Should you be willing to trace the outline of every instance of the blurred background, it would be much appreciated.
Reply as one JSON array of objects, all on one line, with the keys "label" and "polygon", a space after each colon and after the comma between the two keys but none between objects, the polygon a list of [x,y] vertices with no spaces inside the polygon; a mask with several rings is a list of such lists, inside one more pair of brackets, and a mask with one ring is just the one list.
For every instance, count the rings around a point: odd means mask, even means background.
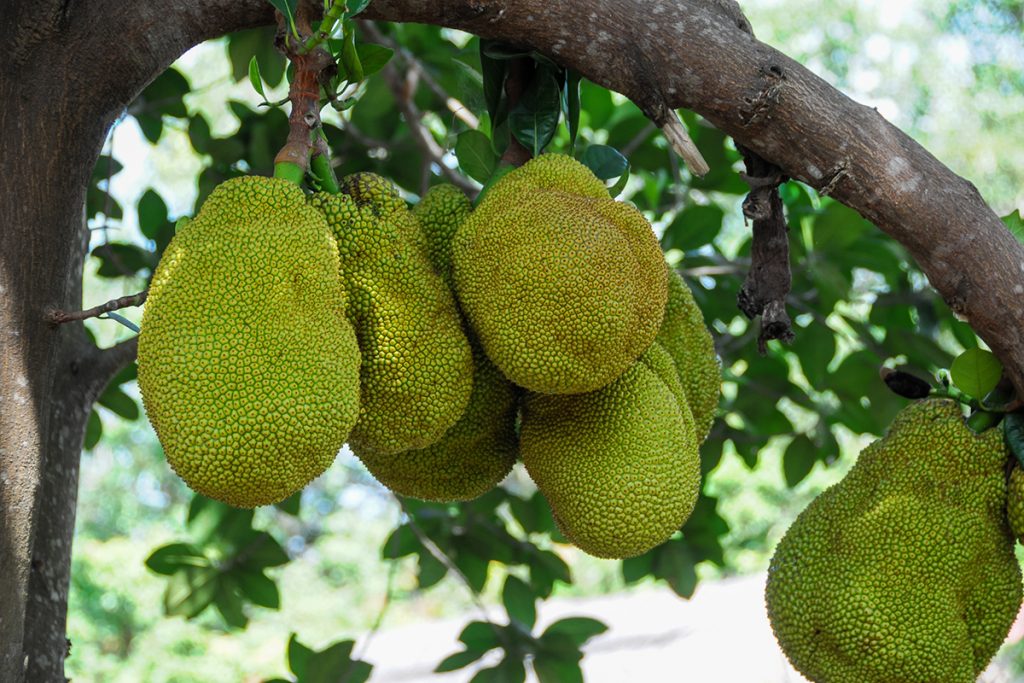
[{"label": "blurred background", "polygon": [[[956,320],[899,247],[856,214],[793,181],[783,188],[790,228],[794,284],[790,305],[798,338],[789,347],[772,342],[765,357],[757,354],[757,328],[740,315],[734,301],[749,262],[749,233],[738,210],[747,187],[735,175],[741,164],[732,142],[688,112],[682,115],[713,171],[703,179],[690,177],[636,106],[584,80],[579,149],[598,144],[616,148],[631,163],[623,194],[652,220],[670,261],[688,278],[715,338],[726,378],[719,420],[702,451],[705,486],[695,515],[672,541],[642,557],[623,562],[596,560],[563,543],[529,479],[519,465],[501,489],[467,506],[439,506],[399,500],[376,483],[346,449],[325,476],[285,504],[244,514],[194,496],[170,470],[143,414],[131,366],[106,390],[90,421],[80,483],[70,603],[68,676],[77,682],[176,682],[292,680],[297,662],[313,652],[345,663],[348,679],[378,681],[507,681],[538,656],[546,633],[569,630],[574,645],[552,659],[543,680],[576,680],[574,647],[581,647],[584,681],[679,680],[761,683],[800,681],[775,644],[762,607],[763,576],[775,544],[806,503],[841,476],[905,403],[878,381],[879,365],[903,365],[928,378],[977,341],[967,325]],[[976,186],[1001,217],[1024,207],[1024,4],[1019,0],[846,0],[807,4],[790,0],[747,0],[742,4],[757,34],[863,104],[871,105]],[[285,97],[284,67],[268,29],[245,32],[195,47],[149,87],[114,126],[89,188],[89,220],[93,235],[85,285],[85,308],[143,289],[178,217],[189,215],[216,184],[235,174],[268,172],[287,129],[285,112],[264,105],[249,80],[250,57],[257,56],[267,100]],[[431,26],[363,26],[360,39],[397,50],[389,63],[366,81],[353,108],[324,116],[339,173],[370,169],[393,179],[412,202],[430,184],[471,174],[456,153],[462,134],[474,127],[489,133],[476,38]],[[1024,632],[1016,627],[984,682],[1024,680]],[[133,334],[112,320],[89,320],[86,326],[103,345]],[[473,638],[472,621],[509,626],[509,637],[493,642]],[[569,151],[569,132],[561,125],[550,149]],[[479,658],[445,659],[464,650]],[[138,323],[139,310],[121,313]]]}]

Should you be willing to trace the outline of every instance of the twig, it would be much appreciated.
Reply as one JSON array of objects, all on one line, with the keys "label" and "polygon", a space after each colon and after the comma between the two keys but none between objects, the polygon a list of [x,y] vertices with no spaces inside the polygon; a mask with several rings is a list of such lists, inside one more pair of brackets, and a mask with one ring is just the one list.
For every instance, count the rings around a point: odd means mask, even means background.
[{"label": "twig", "polygon": [[86,310],[69,312],[58,309],[48,311],[45,317],[46,321],[55,325],[91,318],[99,318],[107,313],[128,307],[139,306],[145,302],[148,296],[148,290],[139,293],[114,299],[103,304]]}]

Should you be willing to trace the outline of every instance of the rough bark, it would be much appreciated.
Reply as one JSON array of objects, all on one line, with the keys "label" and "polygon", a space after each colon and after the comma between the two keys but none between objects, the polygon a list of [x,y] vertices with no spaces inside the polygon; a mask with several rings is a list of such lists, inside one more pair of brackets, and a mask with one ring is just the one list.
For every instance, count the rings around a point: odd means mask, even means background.
[{"label": "rough bark", "polygon": [[[75,309],[80,303],[83,204],[90,173],[109,125],[142,88],[187,48],[208,38],[273,20],[264,0],[170,0],[160,3],[119,0],[4,0],[0,7],[0,138],[4,169],[0,191],[0,681],[63,681],[64,624],[78,458],[88,407],[111,373],[131,356],[131,345],[103,354],[84,339],[77,322],[56,329],[44,321],[48,309]],[[801,179],[862,213],[905,246],[954,310],[965,317],[1003,360],[1019,392],[1024,394],[1024,252],[973,188],[871,109],[854,103],[795,62],[753,38],[733,0],[574,0],[373,0],[365,18],[439,24],[539,50],[602,85],[631,97],[655,121],[664,120],[672,108],[690,107],[788,176]]]}]

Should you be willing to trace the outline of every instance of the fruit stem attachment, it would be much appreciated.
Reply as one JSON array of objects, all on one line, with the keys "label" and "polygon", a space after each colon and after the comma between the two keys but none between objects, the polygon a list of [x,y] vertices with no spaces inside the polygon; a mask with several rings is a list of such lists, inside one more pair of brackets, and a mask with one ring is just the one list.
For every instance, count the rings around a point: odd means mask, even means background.
[{"label": "fruit stem attachment", "polygon": [[329,149],[323,129],[318,129],[310,164],[310,172],[318,184],[321,191],[333,194],[340,194],[340,188],[331,163]]},{"label": "fruit stem attachment", "polygon": [[967,422],[968,427],[973,431],[978,434],[997,425],[1002,418],[1002,414],[987,411],[979,410],[968,417]]},{"label": "fruit stem attachment", "polygon": [[301,186],[305,174],[305,170],[297,164],[289,161],[275,162],[274,171],[274,177],[284,179],[292,182]]}]

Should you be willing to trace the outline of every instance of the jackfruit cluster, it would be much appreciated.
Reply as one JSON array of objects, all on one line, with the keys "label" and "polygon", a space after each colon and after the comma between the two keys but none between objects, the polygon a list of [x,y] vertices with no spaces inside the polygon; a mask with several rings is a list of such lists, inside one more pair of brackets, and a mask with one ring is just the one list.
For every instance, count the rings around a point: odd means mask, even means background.
[{"label": "jackfruit cluster", "polygon": [[630,557],[656,546],[681,527],[694,507],[700,485],[699,446],[710,428],[720,389],[719,368],[710,336],[687,285],[667,267],[651,226],[634,207],[612,200],[600,179],[568,156],[544,155],[496,181],[475,211],[463,193],[450,185],[433,188],[411,210],[388,179],[364,172],[341,180],[341,193],[306,195],[283,180],[248,178],[222,184],[172,243],[157,273],[146,314],[140,352],[140,382],[151,418],[176,470],[197,490],[235,505],[252,506],[280,500],[323,471],[345,441],[375,478],[400,495],[445,502],[473,499],[498,484],[521,458],[569,541],[599,557]]},{"label": "jackfruit cluster", "polygon": [[917,682],[972,683],[997,651],[1014,620],[1021,601],[1021,576],[1007,519],[1006,451],[1001,430],[993,429],[976,435],[966,424],[958,403],[947,399],[925,399],[899,412],[884,438],[867,447],[844,479],[820,495],[799,515],[780,542],[771,561],[766,589],[767,612],[778,641],[794,666],[810,680],[833,683],[896,683]]}]

